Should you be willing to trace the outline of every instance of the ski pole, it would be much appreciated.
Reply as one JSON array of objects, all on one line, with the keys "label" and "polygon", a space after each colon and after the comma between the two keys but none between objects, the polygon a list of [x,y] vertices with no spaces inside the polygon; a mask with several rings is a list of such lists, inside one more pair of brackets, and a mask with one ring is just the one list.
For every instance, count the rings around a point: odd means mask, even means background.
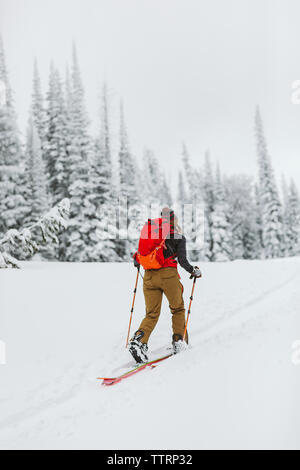
[{"label": "ski pole", "polygon": [[184,333],[183,340],[184,341],[186,336],[188,323],[191,309],[191,305],[193,300],[193,296],[197,277],[194,277],[194,278],[190,300],[188,311],[187,319],[186,321]]},{"label": "ski pole", "polygon": [[132,319],[136,295],[138,282],[140,270],[140,265],[137,269],[137,275],[135,285],[133,298],[131,311],[129,325],[127,338],[126,343],[126,347],[127,349],[129,338],[130,332]]}]

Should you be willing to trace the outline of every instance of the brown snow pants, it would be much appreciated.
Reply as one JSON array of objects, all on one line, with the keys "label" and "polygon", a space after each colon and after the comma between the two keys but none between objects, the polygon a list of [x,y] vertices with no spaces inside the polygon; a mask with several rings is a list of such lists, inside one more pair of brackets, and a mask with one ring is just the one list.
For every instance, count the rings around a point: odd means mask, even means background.
[{"label": "brown snow pants", "polygon": [[165,294],[169,302],[169,306],[172,314],[172,322],[173,334],[180,334],[183,338],[185,326],[185,312],[183,296],[183,286],[180,281],[177,269],[172,267],[168,267],[157,270],[145,270],[143,288],[146,306],[146,315],[138,330],[142,330],[145,334],[141,340],[143,343],[147,343],[150,336],[158,321],[160,314],[163,294]]}]

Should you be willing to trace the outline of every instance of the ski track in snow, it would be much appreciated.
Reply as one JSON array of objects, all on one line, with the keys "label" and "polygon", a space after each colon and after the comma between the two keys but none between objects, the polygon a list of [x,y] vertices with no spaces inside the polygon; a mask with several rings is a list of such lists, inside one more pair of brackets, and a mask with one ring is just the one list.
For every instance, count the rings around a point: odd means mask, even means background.
[{"label": "ski track in snow", "polygon": [[[271,288],[263,292],[258,296],[252,299],[238,307],[232,310],[227,311],[223,316],[225,317],[216,320],[205,326],[205,328],[196,330],[192,333],[198,335],[199,333],[204,334],[210,333],[214,334],[224,328],[230,327],[230,320],[235,320],[236,315],[240,315],[241,311],[244,311],[257,304],[264,300],[275,292],[280,291],[287,285],[296,280],[300,277],[300,269],[296,273],[283,283],[278,284]],[[253,319],[253,313],[250,313],[249,319]],[[246,318],[244,316],[243,321],[245,322]],[[256,316],[260,316],[260,311]]]},{"label": "ski track in snow", "polygon": [[[183,377],[191,376],[195,386],[195,374],[199,367],[205,372],[209,364],[234,350],[239,354],[246,342],[248,349],[255,340],[264,353],[264,339],[274,330],[279,337],[288,317],[294,319],[300,302],[299,286],[300,259],[230,263],[204,265],[204,280],[198,280],[190,320],[191,347],[186,353],[169,359],[154,370],[147,370],[113,387],[104,388],[94,379],[105,372],[115,375],[132,367],[134,363],[122,346],[128,321],[128,312],[122,306],[122,295],[129,306],[132,288],[124,279],[124,271],[131,282],[133,267],[122,264],[119,285],[123,284],[117,300],[113,300],[119,305],[117,318],[93,316],[89,320],[90,324],[84,325],[87,354],[84,359],[76,354],[73,362],[74,342],[67,343],[77,331],[74,326],[68,338],[68,316],[62,319],[61,327],[66,345],[58,353],[67,355],[68,363],[60,362],[60,356],[50,357],[42,351],[41,361],[49,364],[49,376],[43,374],[40,380],[41,364],[35,365],[34,349],[30,357],[32,370],[28,383],[18,383],[16,375],[23,366],[17,362],[23,356],[18,354],[7,380],[1,376],[5,368],[10,368],[9,364],[0,367],[0,448],[102,448],[93,435],[84,435],[81,428],[94,427],[100,423],[106,428],[112,419],[112,426],[118,422],[118,414],[141,412],[139,407],[143,403],[138,394],[161,389],[163,400],[173,389],[168,390],[168,380],[174,384],[174,370],[178,370]],[[0,297],[0,309],[5,312],[4,331],[13,331],[17,325],[10,324],[10,310],[20,313],[21,300],[13,298],[9,295],[21,286],[27,294],[32,323],[28,328],[27,334],[35,326],[37,333],[43,334],[40,329],[44,323],[35,325],[35,314],[40,312],[40,300],[38,295],[36,306],[29,291],[32,280],[43,275],[50,281],[61,272],[61,281],[67,284],[67,289],[74,291],[73,309],[80,296],[88,295],[106,275],[115,274],[114,264],[104,265],[74,266],[75,273],[69,281],[66,277],[72,267],[54,263],[50,266],[38,263],[25,263],[22,272],[1,272],[0,281],[4,281],[6,295]],[[153,358],[165,353],[167,345],[166,332],[170,337],[169,317],[162,314],[151,344],[151,353]],[[59,324],[59,309],[69,310],[68,297],[61,289],[60,297],[49,302],[55,307],[54,320]],[[123,448],[124,438],[108,428],[104,448]],[[140,285],[139,290],[133,329],[142,317],[143,298]],[[109,304],[111,291],[104,289],[101,298],[101,303],[107,311]],[[213,443],[203,437],[199,448],[213,448]],[[190,284],[183,273],[186,303],[189,295]],[[105,339],[97,352],[97,328],[101,337],[105,334]],[[79,302],[75,323],[80,326],[80,310],[85,304]],[[294,340],[300,338],[299,316],[294,326],[296,327]],[[90,282],[77,293],[76,287],[85,281],[87,275]],[[88,328],[94,330],[91,341],[93,347],[89,348]],[[199,387],[204,377],[207,382],[210,376],[203,373],[199,379]],[[299,420],[296,424],[300,427],[300,413],[297,408],[295,415]],[[261,268],[256,280],[250,275]],[[161,442],[160,448],[168,448],[168,438],[165,443]],[[147,443],[139,443],[139,448],[148,448]],[[116,442],[107,439],[115,433]],[[180,448],[180,439],[172,448]],[[217,441],[227,443],[216,434]],[[55,328],[48,334],[55,336]],[[265,443],[273,442],[266,436]],[[95,294],[92,302],[98,302]],[[255,435],[249,441],[255,443]],[[75,277],[76,285],[71,285]],[[163,310],[168,310],[164,303]],[[96,282],[95,275],[100,276]],[[199,410],[201,416],[205,411]]]},{"label": "ski track in snow", "polygon": [[[50,398],[43,400],[38,404],[32,406],[25,410],[8,417],[0,421],[0,430],[8,426],[15,426],[19,422],[24,420],[29,419],[54,406],[57,406],[73,398],[80,389],[80,385],[85,378],[86,380],[86,375],[83,370],[78,378],[78,382],[72,385],[72,387],[60,395],[56,395],[55,398]],[[34,390],[27,395],[29,400],[29,396],[35,396],[42,390],[49,389],[51,382],[42,387]]]}]

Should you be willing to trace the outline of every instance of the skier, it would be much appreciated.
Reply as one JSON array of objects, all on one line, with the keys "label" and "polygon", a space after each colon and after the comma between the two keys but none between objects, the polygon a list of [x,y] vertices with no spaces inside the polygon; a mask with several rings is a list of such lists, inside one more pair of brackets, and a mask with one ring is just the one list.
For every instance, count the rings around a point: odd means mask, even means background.
[{"label": "skier", "polygon": [[[159,319],[163,293],[167,297],[172,315],[172,326],[173,330],[172,343],[174,355],[184,350],[188,341],[187,334],[184,343],[185,317],[185,310],[183,296],[183,289],[177,269],[177,258],[180,265],[193,277],[199,278],[202,274],[197,266],[193,267],[186,258],[186,240],[178,224],[178,220],[172,209],[166,207],[162,209],[161,218],[148,221],[143,228],[139,244],[139,251],[134,254],[134,264],[138,269],[141,263],[145,270],[143,286],[146,308],[146,316],[132,338],[129,343],[129,351],[137,363],[147,362],[148,340]],[[155,232],[157,237],[152,237]]]}]

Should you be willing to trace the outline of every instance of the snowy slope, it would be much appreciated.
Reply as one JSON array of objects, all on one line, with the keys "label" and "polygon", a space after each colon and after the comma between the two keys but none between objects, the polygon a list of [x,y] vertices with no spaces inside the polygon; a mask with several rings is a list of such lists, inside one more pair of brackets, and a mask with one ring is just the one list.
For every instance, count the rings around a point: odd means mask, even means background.
[{"label": "snowy slope", "polygon": [[[292,363],[292,344],[300,338],[300,289],[300,259],[269,261],[239,261],[231,263],[202,265],[205,277],[197,283],[190,325],[191,348],[185,353],[170,359],[153,370],[147,370],[113,387],[104,388],[94,379],[99,375],[112,373],[120,366],[126,367],[133,364],[129,356],[124,350],[135,272],[130,264],[87,264],[25,263],[22,271],[0,270],[0,340],[6,341],[7,365],[0,365],[0,448],[45,449],[85,448],[128,449],[300,448],[300,367]],[[149,344],[153,357],[160,355],[171,342],[170,315],[165,301],[160,320]],[[142,290],[139,286],[132,330],[138,326],[144,311]],[[186,299],[190,296],[191,282],[186,274],[182,273]]]}]

